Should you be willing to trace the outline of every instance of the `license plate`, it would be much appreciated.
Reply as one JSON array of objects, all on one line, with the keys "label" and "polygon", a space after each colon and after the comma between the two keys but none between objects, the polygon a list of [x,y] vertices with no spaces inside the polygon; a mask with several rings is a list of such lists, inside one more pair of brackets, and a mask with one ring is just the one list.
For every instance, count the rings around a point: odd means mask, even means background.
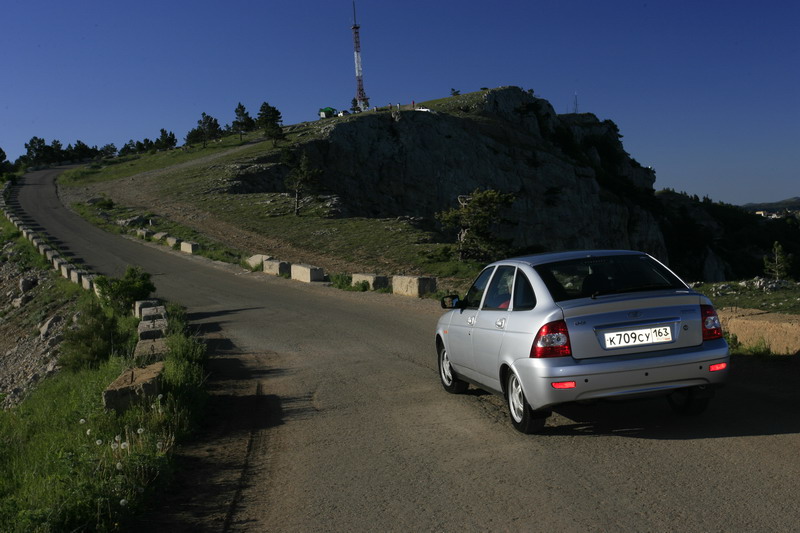
[{"label": "license plate", "polygon": [[604,334],[605,340],[605,346],[607,349],[614,348],[663,343],[672,341],[671,329],[667,326],[629,330]]}]

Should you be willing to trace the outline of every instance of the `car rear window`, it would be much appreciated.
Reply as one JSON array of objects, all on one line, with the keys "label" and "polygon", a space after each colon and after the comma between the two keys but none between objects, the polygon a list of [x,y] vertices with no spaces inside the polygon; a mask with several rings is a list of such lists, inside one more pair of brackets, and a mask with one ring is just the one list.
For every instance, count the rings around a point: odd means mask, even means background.
[{"label": "car rear window", "polygon": [[580,298],[622,293],[664,289],[686,289],[685,284],[668,270],[648,256],[642,255],[622,255],[618,256],[591,257],[534,266],[534,268],[547,287],[555,302]]}]

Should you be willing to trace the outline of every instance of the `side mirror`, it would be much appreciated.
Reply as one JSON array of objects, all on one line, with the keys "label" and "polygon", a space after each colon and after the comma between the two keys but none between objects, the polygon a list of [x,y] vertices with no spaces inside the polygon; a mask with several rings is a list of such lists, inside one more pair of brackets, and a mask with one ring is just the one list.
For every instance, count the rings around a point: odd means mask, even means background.
[{"label": "side mirror", "polygon": [[449,295],[441,298],[441,307],[445,309],[457,309],[461,307],[461,302],[458,295]]}]

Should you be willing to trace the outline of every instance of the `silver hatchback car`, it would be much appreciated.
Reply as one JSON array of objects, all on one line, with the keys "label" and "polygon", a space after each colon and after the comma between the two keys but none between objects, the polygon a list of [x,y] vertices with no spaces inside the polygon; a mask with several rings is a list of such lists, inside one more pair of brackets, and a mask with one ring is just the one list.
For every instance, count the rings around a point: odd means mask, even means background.
[{"label": "silver hatchback car", "polygon": [[452,394],[464,392],[469,384],[505,396],[514,428],[526,434],[542,429],[552,407],[562,403],[607,398],[626,398],[663,394],[678,413],[697,414],[705,409],[717,386],[725,381],[730,358],[717,313],[707,298],[693,290],[668,268],[645,252],[599,250],[540,254],[495,262],[481,272],[463,299],[453,295],[442,299],[442,307],[450,310],[438,320],[436,335],[439,374],[444,389]]}]

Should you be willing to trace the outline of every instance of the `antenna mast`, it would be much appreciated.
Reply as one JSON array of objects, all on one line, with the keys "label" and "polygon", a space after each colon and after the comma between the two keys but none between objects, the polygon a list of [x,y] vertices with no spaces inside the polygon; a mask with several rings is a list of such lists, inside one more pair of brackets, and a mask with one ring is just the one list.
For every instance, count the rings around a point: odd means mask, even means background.
[{"label": "antenna mast", "polygon": [[357,23],[356,18],[356,14],[355,1],[353,1],[353,24],[352,29],[353,33],[354,49],[355,71],[357,85],[356,94],[356,99],[358,107],[361,111],[366,111],[369,107],[369,100],[365,92],[363,84],[363,76],[361,60],[360,40],[359,31],[360,27]]}]

